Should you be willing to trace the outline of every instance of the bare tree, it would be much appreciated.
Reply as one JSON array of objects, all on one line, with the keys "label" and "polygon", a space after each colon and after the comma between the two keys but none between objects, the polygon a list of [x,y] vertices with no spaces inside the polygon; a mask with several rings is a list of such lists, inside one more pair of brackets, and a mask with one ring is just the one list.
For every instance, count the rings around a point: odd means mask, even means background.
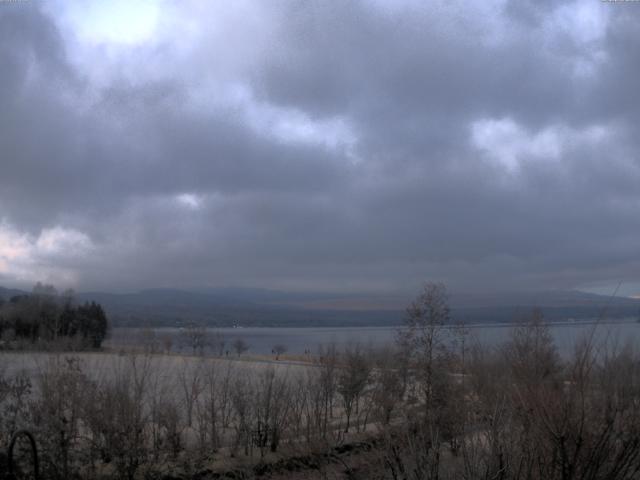
[{"label": "bare tree", "polygon": [[544,322],[540,309],[534,309],[529,320],[513,329],[510,340],[504,346],[504,353],[512,371],[514,378],[520,382],[531,383],[538,383],[557,374],[561,368],[559,355],[548,327]]},{"label": "bare tree", "polygon": [[408,404],[404,410],[405,416],[404,423],[399,427],[390,424],[391,410],[397,397],[387,392],[401,388],[401,383],[388,368],[381,369],[379,383],[382,387],[378,393],[384,415],[385,465],[393,478],[410,478],[406,472],[411,472],[411,478],[440,479],[442,465],[441,444],[450,437],[453,430],[450,423],[451,413],[448,408],[454,400],[450,374],[451,368],[451,355],[444,327],[451,320],[446,289],[442,283],[429,282],[424,285],[422,291],[407,309],[404,328],[398,332],[398,345],[402,354],[399,358],[406,359],[413,375],[404,385],[417,385],[420,396],[422,415],[414,415]]},{"label": "bare tree", "polygon": [[193,355],[199,354],[202,355],[209,341],[208,335],[206,327],[191,323],[183,331],[183,335],[187,344],[192,350]]},{"label": "bare tree", "polygon": [[29,420],[29,402],[33,389],[32,381],[28,373],[24,371],[20,371],[13,375],[9,376],[4,371],[0,371],[0,445],[7,447],[12,436],[16,431],[24,427]]},{"label": "bare tree", "polygon": [[141,357],[132,356],[124,358],[124,363],[113,365],[113,372],[92,390],[92,398],[86,404],[86,424],[94,444],[94,451],[98,451],[104,463],[113,463],[120,478],[133,480],[140,467],[146,464],[148,454],[146,428],[149,422],[145,405],[145,394],[149,386],[148,382],[151,371],[150,357]]},{"label": "bare tree", "polygon": [[389,425],[393,414],[402,406],[406,390],[406,383],[403,377],[402,370],[403,364],[397,363],[391,351],[388,350],[382,354],[378,354],[376,368],[374,376],[373,401],[379,413],[379,417],[383,425]]},{"label": "bare tree", "polygon": [[236,456],[240,447],[244,448],[245,455],[249,455],[251,439],[251,432],[253,428],[253,412],[252,407],[253,389],[250,381],[243,375],[237,375],[232,385],[231,394],[231,401],[234,417],[233,425],[235,433],[231,449],[231,455]]},{"label": "bare tree", "polygon": [[309,443],[311,435],[309,429],[309,424],[305,421],[309,403],[309,391],[307,387],[308,376],[300,375],[292,380],[292,399],[290,413],[292,434],[294,438],[299,438],[304,436]]},{"label": "bare tree", "polygon": [[157,422],[163,434],[161,437],[161,446],[168,448],[171,458],[176,459],[184,447],[182,436],[184,423],[181,420],[180,410],[177,404],[171,400],[171,398],[162,399],[159,406]]},{"label": "bare tree", "polygon": [[435,386],[438,381],[437,375],[441,375],[447,354],[445,339],[446,332],[442,327],[450,321],[450,310],[448,304],[448,296],[444,284],[431,282],[424,285],[421,294],[408,306],[404,327],[398,334],[398,343],[408,354],[417,367],[417,382],[421,386],[426,415],[430,414],[434,402]]},{"label": "bare tree", "polygon": [[279,360],[280,355],[284,354],[287,350],[287,347],[283,344],[275,344],[272,350],[273,352],[276,356],[276,360]]},{"label": "bare tree", "polygon": [[78,444],[80,440],[80,434],[82,411],[86,401],[85,395],[89,385],[89,381],[82,371],[80,360],[75,357],[54,356],[50,358],[39,376],[39,397],[33,406],[32,414],[34,423],[39,425],[44,434],[42,438],[43,442],[44,464],[46,474],[54,478],[68,478],[77,471],[73,469],[78,452]]},{"label": "bare tree", "polygon": [[265,448],[268,444],[271,451],[275,452],[279,446],[280,440],[287,425],[288,415],[292,402],[290,385],[287,376],[278,376],[274,368],[268,368],[259,374],[258,381],[255,390],[255,396],[256,400],[255,409],[257,431],[259,436],[258,441],[262,457]]},{"label": "bare tree", "polygon": [[155,330],[150,327],[145,327],[139,331],[139,341],[142,346],[145,353],[149,353],[154,354],[158,352],[160,348],[160,342]]},{"label": "bare tree", "polygon": [[345,433],[349,432],[351,418],[354,407],[357,411],[359,404],[359,400],[370,379],[371,371],[371,365],[369,360],[357,345],[356,347],[347,349],[343,355],[344,365],[340,370],[338,377],[338,385],[337,390],[341,397],[346,417]]},{"label": "bare tree", "polygon": [[186,419],[187,426],[192,428],[193,420],[194,408],[203,389],[202,380],[201,364],[195,365],[191,362],[184,360],[178,376],[178,382],[180,386]]},{"label": "bare tree", "polygon": [[320,374],[318,378],[320,393],[320,416],[321,426],[320,430],[322,438],[326,440],[330,431],[330,423],[334,415],[333,411],[337,388],[338,351],[334,343],[327,347],[320,349]]},{"label": "bare tree", "polygon": [[237,338],[233,343],[233,348],[239,358],[242,354],[249,350],[249,346],[245,340],[241,338]]},{"label": "bare tree", "polygon": [[235,372],[233,363],[227,363],[224,369],[212,362],[207,364],[203,372],[203,388],[200,397],[201,401],[197,403],[197,411],[200,442],[202,451],[208,448],[215,452],[222,446],[222,440],[225,430],[229,428],[232,411],[231,397],[232,379]]}]

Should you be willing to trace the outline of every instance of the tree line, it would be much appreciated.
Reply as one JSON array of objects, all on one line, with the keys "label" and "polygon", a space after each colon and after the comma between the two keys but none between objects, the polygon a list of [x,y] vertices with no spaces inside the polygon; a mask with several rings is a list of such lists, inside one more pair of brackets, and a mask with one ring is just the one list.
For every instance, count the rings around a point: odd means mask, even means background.
[{"label": "tree line", "polygon": [[50,345],[56,344],[62,347],[74,349],[95,349],[100,347],[108,332],[109,322],[105,312],[101,305],[95,302],[86,302],[82,304],[76,304],[73,292],[69,290],[59,294],[53,286],[38,283],[30,294],[12,296],[7,302],[0,299],[0,337],[5,347],[19,347],[31,344]]}]

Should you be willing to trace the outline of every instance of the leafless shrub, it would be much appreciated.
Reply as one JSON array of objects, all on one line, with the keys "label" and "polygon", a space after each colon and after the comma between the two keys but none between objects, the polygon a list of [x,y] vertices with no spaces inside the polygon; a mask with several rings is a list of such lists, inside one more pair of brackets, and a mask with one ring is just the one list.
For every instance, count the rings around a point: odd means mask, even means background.
[{"label": "leafless shrub", "polygon": [[464,478],[543,479],[634,479],[640,468],[640,404],[636,401],[640,394],[640,363],[637,355],[629,349],[598,355],[591,339],[580,345],[572,358],[563,362],[558,356],[547,328],[541,323],[539,315],[534,313],[530,323],[517,329],[501,353],[477,352],[471,365],[473,381],[471,385],[475,433],[467,435],[463,442]]},{"label": "leafless shrub", "polygon": [[32,405],[31,412],[33,424],[37,426],[41,443],[43,470],[48,477],[55,478],[69,478],[76,473],[74,468],[84,460],[78,456],[82,453],[81,442],[83,410],[87,400],[86,393],[90,383],[83,371],[79,359],[75,357],[52,356],[38,375],[38,384],[39,396]]},{"label": "leafless shrub", "polygon": [[312,388],[313,393],[314,419],[317,430],[321,438],[326,441],[331,433],[330,424],[333,418],[333,410],[337,388],[338,351],[335,345],[331,345],[326,348],[320,348],[320,356],[319,367],[316,371],[316,375],[310,378],[315,384]]},{"label": "leafless shrub", "polygon": [[200,363],[195,365],[183,359],[181,368],[178,374],[178,381],[182,395],[182,403],[186,416],[186,422],[188,427],[192,427],[193,423],[194,408],[203,389],[202,366]]},{"label": "leafless shrub", "polygon": [[337,390],[341,397],[346,419],[345,433],[349,432],[352,413],[355,409],[357,416],[360,404],[360,399],[370,380],[371,372],[371,362],[359,346],[347,348],[343,355],[343,365],[338,374],[337,386]]},{"label": "leafless shrub", "polygon": [[177,404],[169,399],[164,399],[159,406],[157,422],[161,433],[159,440],[158,447],[162,450],[166,448],[169,452],[172,459],[176,459],[179,453],[183,450],[184,446],[182,437],[183,433],[183,423],[181,419],[180,410]]},{"label": "leafless shrub", "polygon": [[244,375],[238,375],[232,384],[231,389],[231,403],[233,411],[233,423],[234,435],[231,452],[232,456],[236,456],[240,448],[243,448],[245,455],[249,455],[249,451],[251,444],[251,432],[253,428],[253,411],[252,407],[253,389],[250,380]]},{"label": "leafless shrub", "polygon": [[28,374],[24,371],[20,371],[13,375],[9,376],[4,372],[0,372],[0,445],[6,448],[9,444],[11,437],[15,432],[28,424],[30,420],[30,414],[28,402],[33,389],[32,382]]},{"label": "leafless shrub", "polygon": [[223,436],[230,426],[232,411],[231,395],[232,379],[234,372],[232,363],[228,363],[223,367],[214,363],[210,363],[202,368],[202,387],[196,407],[196,411],[200,448],[202,452],[214,453],[222,446]]},{"label": "leafless shrub", "polygon": [[289,416],[292,400],[292,394],[288,378],[283,375],[277,375],[273,368],[268,368],[259,374],[255,392],[255,429],[261,437],[257,440],[262,457],[264,453],[264,448],[268,446],[273,453],[277,450],[281,439],[288,425]]},{"label": "leafless shrub", "polygon": [[145,394],[147,390],[150,372],[149,358],[132,356],[125,359],[123,364],[115,366],[110,378],[103,379],[92,391],[92,397],[87,403],[86,419],[93,443],[94,450],[98,452],[100,460],[106,464],[113,464],[118,477],[132,480],[140,467],[145,464],[149,453],[147,430],[150,421],[145,407]]},{"label": "leafless shrub", "polygon": [[411,430],[396,428],[385,431],[384,444],[383,462],[390,477],[395,480],[436,480],[441,478],[441,459],[440,442],[437,433],[422,428],[422,425],[414,425]]},{"label": "leafless shrub", "polygon": [[406,355],[404,351],[398,351],[388,348],[378,352],[375,359],[375,369],[373,373],[374,382],[372,394],[372,398],[378,414],[377,417],[383,425],[387,425],[391,422],[392,417],[404,404],[409,381],[408,376],[408,367]]}]

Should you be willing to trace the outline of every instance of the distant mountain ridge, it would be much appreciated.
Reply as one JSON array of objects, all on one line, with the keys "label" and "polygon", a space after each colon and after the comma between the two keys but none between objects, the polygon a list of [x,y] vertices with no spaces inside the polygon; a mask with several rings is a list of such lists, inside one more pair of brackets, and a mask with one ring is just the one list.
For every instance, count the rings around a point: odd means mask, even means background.
[{"label": "distant mountain ridge", "polygon": [[[288,327],[335,326],[377,326],[396,325],[402,322],[405,308],[412,298],[396,295],[310,293],[294,293],[263,289],[226,287],[194,290],[166,289],[148,289],[133,293],[81,292],[76,295],[78,302],[95,301],[103,305],[115,326],[182,326],[192,322],[213,326],[271,326]],[[593,319],[603,315],[608,318],[638,318],[640,314],[640,300],[626,297],[611,297],[578,291],[550,291],[528,293],[516,292],[497,294],[453,294],[450,299],[453,320],[471,323],[501,323],[521,320],[527,317],[535,306],[540,308],[548,321]],[[0,287],[0,299],[29,292]]]},{"label": "distant mountain ridge", "polygon": [[0,288],[0,299],[7,300],[14,296],[18,295],[22,295],[28,293],[28,292],[22,290],[9,288],[1,287]]}]

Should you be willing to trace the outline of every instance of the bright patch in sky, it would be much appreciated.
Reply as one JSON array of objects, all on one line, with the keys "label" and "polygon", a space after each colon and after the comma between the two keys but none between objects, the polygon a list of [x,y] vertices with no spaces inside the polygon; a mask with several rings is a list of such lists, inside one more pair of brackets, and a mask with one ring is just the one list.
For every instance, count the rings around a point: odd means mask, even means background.
[{"label": "bright patch in sky", "polygon": [[235,101],[239,103],[243,109],[247,122],[256,132],[269,135],[285,143],[300,143],[314,145],[319,145],[330,150],[340,150],[346,153],[348,158],[355,163],[357,160],[353,152],[358,139],[347,119],[343,117],[336,117],[325,119],[314,119],[300,110],[273,105],[265,102],[256,101],[251,91],[245,88],[236,88],[235,93]]},{"label": "bright patch in sky", "polygon": [[57,227],[42,230],[37,237],[25,234],[4,223],[0,223],[0,277],[10,277],[22,282],[51,281],[59,285],[72,285],[78,282],[78,273],[72,268],[62,265],[77,258],[83,257],[91,251],[93,244],[87,235],[76,230]]},{"label": "bright patch in sky", "polygon": [[181,205],[191,209],[198,209],[201,205],[201,200],[198,195],[188,193],[184,193],[177,196],[177,200]]},{"label": "bright patch in sky", "polygon": [[160,7],[157,2],[146,0],[109,0],[111,1],[74,3],[67,5],[67,15],[72,27],[81,39],[96,43],[110,43],[130,45],[138,44],[150,40],[153,36],[157,27]]},{"label": "bright patch in sky", "polygon": [[42,231],[35,244],[35,249],[42,254],[68,254],[81,253],[91,248],[91,242],[87,235],[75,230],[65,229],[58,227],[50,229],[46,229]]},{"label": "bright patch in sky", "polygon": [[511,172],[516,171],[526,161],[559,161],[567,149],[588,145],[594,146],[609,139],[609,132],[607,128],[601,125],[592,125],[582,129],[574,129],[564,125],[551,125],[536,132],[529,131],[508,117],[500,119],[484,119],[471,123],[471,144],[480,151],[491,161],[497,162]]},{"label": "bright patch in sky", "polygon": [[575,2],[561,5],[550,18],[548,29],[553,30],[560,29],[572,37],[576,42],[583,43],[589,43],[599,41],[605,36],[608,23],[609,7],[602,2],[577,1]]},{"label": "bright patch in sky", "polygon": [[556,129],[546,129],[538,133],[532,134],[528,132],[514,121],[508,118],[502,119],[487,119],[479,121],[473,123],[471,129],[472,142],[475,147],[484,152],[492,159],[497,161],[510,170],[516,169],[525,157],[539,157],[547,159],[557,159],[560,153],[560,137]]},{"label": "bright patch in sky", "polygon": [[11,261],[15,260],[27,255],[29,246],[27,239],[23,236],[18,234],[6,226],[7,225],[0,224],[0,273],[5,273],[8,268]]}]

